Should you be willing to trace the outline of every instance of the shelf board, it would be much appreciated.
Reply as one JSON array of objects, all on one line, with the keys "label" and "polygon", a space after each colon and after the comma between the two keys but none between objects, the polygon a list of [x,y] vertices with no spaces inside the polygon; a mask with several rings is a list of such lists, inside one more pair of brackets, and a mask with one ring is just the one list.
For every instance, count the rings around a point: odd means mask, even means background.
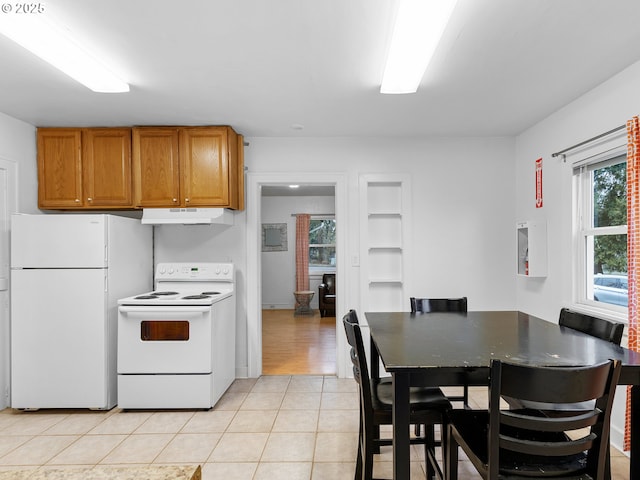
[{"label": "shelf board", "polygon": [[402,284],[403,282],[402,278],[373,278],[369,279],[369,284]]},{"label": "shelf board", "polygon": [[368,212],[368,216],[371,217],[401,217],[402,213],[401,212],[393,211],[378,211],[374,212]]}]

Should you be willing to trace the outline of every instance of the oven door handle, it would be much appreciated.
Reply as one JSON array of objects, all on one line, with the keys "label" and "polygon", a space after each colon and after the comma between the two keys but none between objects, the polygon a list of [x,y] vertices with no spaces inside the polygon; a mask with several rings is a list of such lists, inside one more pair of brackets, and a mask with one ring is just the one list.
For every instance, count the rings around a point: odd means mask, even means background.
[{"label": "oven door handle", "polygon": [[174,313],[178,313],[182,312],[189,313],[205,313],[211,311],[211,306],[120,306],[119,311],[123,313],[165,313],[169,312]]}]

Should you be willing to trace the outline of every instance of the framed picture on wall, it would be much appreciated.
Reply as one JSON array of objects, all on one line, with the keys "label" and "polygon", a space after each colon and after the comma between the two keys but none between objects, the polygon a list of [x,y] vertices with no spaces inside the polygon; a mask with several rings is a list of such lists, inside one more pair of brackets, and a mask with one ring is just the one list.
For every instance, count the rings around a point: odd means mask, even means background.
[{"label": "framed picture on wall", "polygon": [[268,224],[262,224],[262,252],[283,251],[287,251],[288,247],[287,240],[287,223],[272,223]]}]

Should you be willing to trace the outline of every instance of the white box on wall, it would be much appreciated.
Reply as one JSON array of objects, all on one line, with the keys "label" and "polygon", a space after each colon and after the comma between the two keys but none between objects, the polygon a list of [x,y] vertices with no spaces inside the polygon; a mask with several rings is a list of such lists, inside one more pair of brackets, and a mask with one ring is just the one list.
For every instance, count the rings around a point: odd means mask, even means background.
[{"label": "white box on wall", "polygon": [[547,235],[546,222],[542,221],[525,221],[517,223],[517,273],[519,276],[536,277],[547,277]]}]

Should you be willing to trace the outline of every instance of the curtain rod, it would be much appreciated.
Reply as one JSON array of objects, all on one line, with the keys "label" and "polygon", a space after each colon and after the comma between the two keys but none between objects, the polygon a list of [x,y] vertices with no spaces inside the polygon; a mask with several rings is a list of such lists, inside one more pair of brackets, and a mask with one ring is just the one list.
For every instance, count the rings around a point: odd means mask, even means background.
[{"label": "curtain rod", "polygon": [[584,141],[562,150],[555,153],[552,153],[552,157],[556,157],[576,148],[611,134],[623,129],[626,128],[626,124],[625,124],[603,133],[588,139]]}]

